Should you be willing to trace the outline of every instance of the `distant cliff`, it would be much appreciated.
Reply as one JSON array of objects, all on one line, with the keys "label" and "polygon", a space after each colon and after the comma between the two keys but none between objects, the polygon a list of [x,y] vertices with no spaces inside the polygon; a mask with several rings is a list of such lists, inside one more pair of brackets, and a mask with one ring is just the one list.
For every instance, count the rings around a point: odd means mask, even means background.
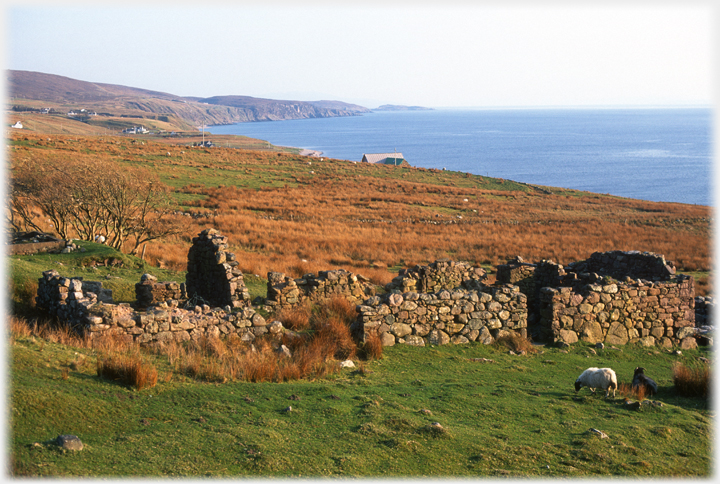
[{"label": "distant cliff", "polygon": [[370,112],[370,110],[361,106],[335,101],[315,101],[311,102],[267,99],[244,96],[214,96],[214,97],[199,99],[198,102],[219,108],[224,107],[229,116],[235,116],[237,120],[231,122],[258,121],[269,121],[291,119],[322,118],[326,117],[351,116]]},{"label": "distant cliff", "polygon": [[85,109],[117,116],[145,116],[149,113],[177,118],[196,126],[203,124],[209,125],[230,124],[242,122],[349,116],[371,112],[367,108],[338,101],[316,101],[312,102],[273,100],[243,96],[217,96],[206,98],[177,96],[173,94],[118,85],[81,81],[62,76],[36,72],[7,70],[8,105],[18,104],[51,107],[57,110]]}]

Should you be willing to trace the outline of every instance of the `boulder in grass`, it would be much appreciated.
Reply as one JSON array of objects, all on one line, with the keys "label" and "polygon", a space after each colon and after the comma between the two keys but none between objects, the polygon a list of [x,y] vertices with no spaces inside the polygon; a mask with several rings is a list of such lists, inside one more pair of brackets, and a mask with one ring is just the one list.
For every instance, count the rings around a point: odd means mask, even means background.
[{"label": "boulder in grass", "polygon": [[74,435],[65,434],[67,435],[61,435],[56,438],[55,443],[60,447],[65,450],[69,450],[78,451],[82,450],[84,446],[80,439]]}]

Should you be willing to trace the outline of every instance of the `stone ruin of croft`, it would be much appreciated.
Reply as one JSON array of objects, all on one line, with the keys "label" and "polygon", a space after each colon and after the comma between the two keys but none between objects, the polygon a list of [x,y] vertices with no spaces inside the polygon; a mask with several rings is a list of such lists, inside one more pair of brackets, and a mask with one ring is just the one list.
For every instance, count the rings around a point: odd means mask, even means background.
[{"label": "stone ruin of croft", "polygon": [[159,341],[185,341],[202,337],[235,334],[247,341],[267,334],[279,336],[286,330],[274,317],[281,309],[341,296],[356,304],[357,316],[350,329],[359,342],[376,332],[384,345],[405,344],[420,346],[435,344],[491,343],[506,334],[514,333],[550,344],[567,345],[581,342],[617,345],[635,343],[650,346],[692,348],[699,343],[712,344],[712,338],[699,336],[696,325],[696,312],[704,325],[709,323],[711,299],[695,298],[693,278],[675,274],[674,266],[658,254],[616,251],[592,254],[589,259],[564,266],[548,261],[527,264],[519,257],[497,267],[496,282],[488,284],[485,270],[467,263],[443,260],[402,270],[391,282],[381,289],[361,275],[338,269],[292,278],[277,272],[268,272],[267,297],[252,302],[234,253],[228,251],[228,240],[215,229],[206,229],[194,238],[188,253],[188,269],[185,283],[161,282],[146,273],[136,285],[136,304],[115,304],[101,283],[63,277],[56,271],[45,271],[38,287],[37,306],[62,320],[82,334],[93,336],[112,334],[140,343]]}]

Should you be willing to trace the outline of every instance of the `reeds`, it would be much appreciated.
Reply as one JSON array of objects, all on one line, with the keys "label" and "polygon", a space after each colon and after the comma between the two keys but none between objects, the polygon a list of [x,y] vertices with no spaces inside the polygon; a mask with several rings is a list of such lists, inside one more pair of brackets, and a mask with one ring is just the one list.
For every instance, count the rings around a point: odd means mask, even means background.
[{"label": "reeds", "polygon": [[628,398],[633,398],[640,402],[642,402],[646,397],[646,387],[643,385],[639,385],[633,388],[631,384],[627,383],[619,383],[616,391],[620,396]]},{"label": "reeds", "polygon": [[156,386],[158,375],[156,368],[151,364],[145,361],[137,351],[127,353],[121,353],[109,354],[98,358],[97,363],[97,375],[104,378],[124,384],[129,386],[133,386],[139,390]]},{"label": "reeds", "polygon": [[680,362],[675,362],[672,367],[673,375],[673,382],[677,393],[682,396],[691,397],[703,397],[707,398],[710,394],[710,384],[711,380],[710,371],[710,367],[707,363],[702,363],[696,366],[690,366]]}]

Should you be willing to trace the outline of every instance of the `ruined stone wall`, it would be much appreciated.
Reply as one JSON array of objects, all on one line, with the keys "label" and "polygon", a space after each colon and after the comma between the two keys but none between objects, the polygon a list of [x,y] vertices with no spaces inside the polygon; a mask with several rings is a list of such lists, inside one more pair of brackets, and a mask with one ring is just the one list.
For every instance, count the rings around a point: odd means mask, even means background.
[{"label": "ruined stone wall", "polygon": [[707,296],[703,297],[695,297],[695,323],[697,327],[712,325],[711,317],[715,309],[714,301],[712,297]]},{"label": "ruined stone wall", "polygon": [[144,308],[164,302],[186,300],[187,298],[184,283],[170,282],[157,282],[157,278],[150,274],[142,274],[140,282],[135,285],[136,300],[138,308]]},{"label": "ruined stone wall", "polygon": [[401,269],[396,277],[384,287],[386,291],[404,293],[410,292],[427,293],[437,292],[444,289],[449,290],[461,287],[467,289],[478,289],[487,276],[485,270],[480,267],[474,267],[465,262],[457,262],[446,259],[440,259],[426,266],[417,265],[410,269]]},{"label": "ruined stone wall", "polygon": [[568,264],[566,268],[567,272],[584,273],[596,273],[600,275],[607,275],[619,280],[629,277],[637,279],[656,280],[667,280],[675,274],[674,263],[665,261],[664,256],[648,252],[632,251],[611,251],[602,253],[598,252],[592,254],[588,260]]},{"label": "ruined stone wall", "polygon": [[276,310],[286,308],[309,301],[314,302],[335,297],[343,297],[354,303],[360,303],[368,297],[375,294],[375,287],[365,277],[340,269],[341,270],[321,271],[317,275],[310,273],[305,275],[301,278],[295,279],[288,277],[283,273],[275,272],[268,272],[268,279],[266,304]]},{"label": "ruined stone wall", "polygon": [[17,244],[11,244],[7,246],[8,251],[8,255],[28,255],[45,252],[61,251],[66,245],[66,241],[52,241],[48,242],[27,243]]},{"label": "ruined stone wall", "polygon": [[229,306],[234,308],[251,306],[250,295],[245,285],[242,272],[237,269],[238,264],[233,253],[227,251],[227,237],[223,236],[215,229],[206,229],[193,239],[193,244],[189,250],[186,280],[186,287],[187,297],[191,299],[198,298],[210,305],[220,307]]},{"label": "ruined stone wall", "polygon": [[60,276],[58,272],[54,270],[43,271],[42,277],[38,281],[38,288],[36,300],[37,308],[43,310],[51,315],[69,323],[72,327],[76,327],[87,316],[89,308],[98,303],[97,294],[89,291],[83,293],[83,278],[67,278]]},{"label": "ruined stone wall", "polygon": [[648,346],[659,345],[665,347],[679,346],[686,349],[695,345],[694,301],[694,281],[692,277],[681,275],[666,281],[633,280],[626,277],[626,282],[616,282],[613,278],[587,274],[578,275],[574,285],[554,288],[546,287],[541,290],[541,326],[545,332],[546,342],[573,344],[579,340],[591,343],[619,344],[638,343]]},{"label": "ruined stone wall", "polygon": [[145,311],[137,311],[125,302],[117,305],[99,302],[95,293],[82,291],[83,283],[82,279],[61,277],[55,270],[44,272],[38,287],[37,306],[69,325],[80,334],[93,338],[105,335],[111,335],[141,344],[160,342],[195,340],[204,336],[219,336],[235,334],[245,341],[251,341],[264,334],[280,336],[284,330],[282,324],[276,321],[268,324],[264,317],[250,307],[233,312],[228,309],[212,308],[206,305],[185,309],[178,308],[176,300],[172,305],[164,304],[152,307]]},{"label": "ruined stone wall", "polygon": [[358,307],[359,315],[352,327],[353,333],[363,342],[371,332],[378,332],[384,346],[391,346],[395,344],[408,344],[418,346],[429,344],[465,343],[477,341],[487,344],[512,331],[522,336],[527,336],[527,299],[517,286],[504,285],[500,287],[485,287],[485,292],[464,289],[442,290],[436,293],[394,293],[371,297]]}]

